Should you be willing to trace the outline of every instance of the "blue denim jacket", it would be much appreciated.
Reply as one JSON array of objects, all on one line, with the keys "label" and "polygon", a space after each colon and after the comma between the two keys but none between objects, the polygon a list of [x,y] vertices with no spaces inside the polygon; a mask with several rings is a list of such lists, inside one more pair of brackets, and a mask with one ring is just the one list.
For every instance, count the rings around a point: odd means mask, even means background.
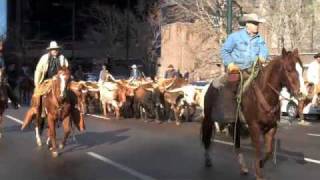
[{"label": "blue denim jacket", "polygon": [[221,55],[224,65],[227,66],[231,63],[238,65],[241,70],[249,68],[253,65],[253,63],[258,57],[267,60],[267,59],[269,53],[264,40],[258,33],[257,35],[252,37],[248,34],[246,29],[241,30],[233,33],[229,35],[229,36],[221,49]]}]

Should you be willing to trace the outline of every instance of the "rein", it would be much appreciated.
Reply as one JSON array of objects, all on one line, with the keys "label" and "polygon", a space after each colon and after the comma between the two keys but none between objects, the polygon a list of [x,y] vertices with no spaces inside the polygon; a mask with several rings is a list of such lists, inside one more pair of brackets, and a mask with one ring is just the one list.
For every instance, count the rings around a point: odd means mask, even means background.
[{"label": "rein", "polygon": [[[59,102],[57,95],[55,94],[56,88],[56,86],[54,82],[52,85],[52,93],[53,97],[55,100],[57,104],[57,106],[60,110],[62,106]],[[53,81],[58,79],[55,77],[54,76]]]},{"label": "rein", "polygon": [[[255,85],[257,84],[253,84],[254,89],[257,96],[260,99],[262,106],[265,110],[270,116],[274,114],[280,106],[280,99],[279,101],[275,107],[273,109],[271,106],[267,101],[265,97],[261,91],[262,90]],[[280,97],[288,101],[290,101],[290,99],[285,97],[275,88],[268,82],[267,85],[270,89]],[[288,79],[288,74],[286,70],[284,70],[285,71],[285,75]]]}]

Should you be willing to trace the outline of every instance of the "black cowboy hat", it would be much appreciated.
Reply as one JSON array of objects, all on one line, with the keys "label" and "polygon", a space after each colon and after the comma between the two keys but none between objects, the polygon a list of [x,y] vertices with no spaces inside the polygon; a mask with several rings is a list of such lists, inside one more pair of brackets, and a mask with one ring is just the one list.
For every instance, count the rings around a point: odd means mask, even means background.
[{"label": "black cowboy hat", "polygon": [[318,53],[314,55],[314,58],[319,58],[320,57],[320,53]]}]

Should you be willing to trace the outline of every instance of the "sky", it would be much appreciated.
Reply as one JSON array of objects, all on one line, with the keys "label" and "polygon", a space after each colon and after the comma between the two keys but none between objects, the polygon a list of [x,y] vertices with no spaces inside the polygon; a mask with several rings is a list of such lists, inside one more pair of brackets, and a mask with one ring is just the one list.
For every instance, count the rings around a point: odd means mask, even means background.
[{"label": "sky", "polygon": [[7,0],[0,0],[0,39],[4,37],[5,37],[7,29]]}]

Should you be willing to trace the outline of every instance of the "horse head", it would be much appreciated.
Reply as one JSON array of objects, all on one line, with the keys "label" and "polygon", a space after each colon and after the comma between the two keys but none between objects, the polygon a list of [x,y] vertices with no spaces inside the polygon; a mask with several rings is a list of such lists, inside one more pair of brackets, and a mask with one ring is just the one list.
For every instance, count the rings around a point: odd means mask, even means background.
[{"label": "horse head", "polygon": [[283,66],[282,73],[282,80],[281,78],[282,85],[287,87],[289,92],[296,97],[303,91],[304,83],[302,73],[303,75],[303,66],[301,61],[299,55],[298,49],[296,49],[292,52],[293,51],[287,51],[283,47],[281,58],[282,68]]},{"label": "horse head", "polygon": [[55,80],[55,94],[60,98],[64,98],[66,93],[65,93],[71,78],[71,73],[69,69],[65,67],[62,67],[64,68],[59,69],[56,75],[53,79],[54,80]]}]

